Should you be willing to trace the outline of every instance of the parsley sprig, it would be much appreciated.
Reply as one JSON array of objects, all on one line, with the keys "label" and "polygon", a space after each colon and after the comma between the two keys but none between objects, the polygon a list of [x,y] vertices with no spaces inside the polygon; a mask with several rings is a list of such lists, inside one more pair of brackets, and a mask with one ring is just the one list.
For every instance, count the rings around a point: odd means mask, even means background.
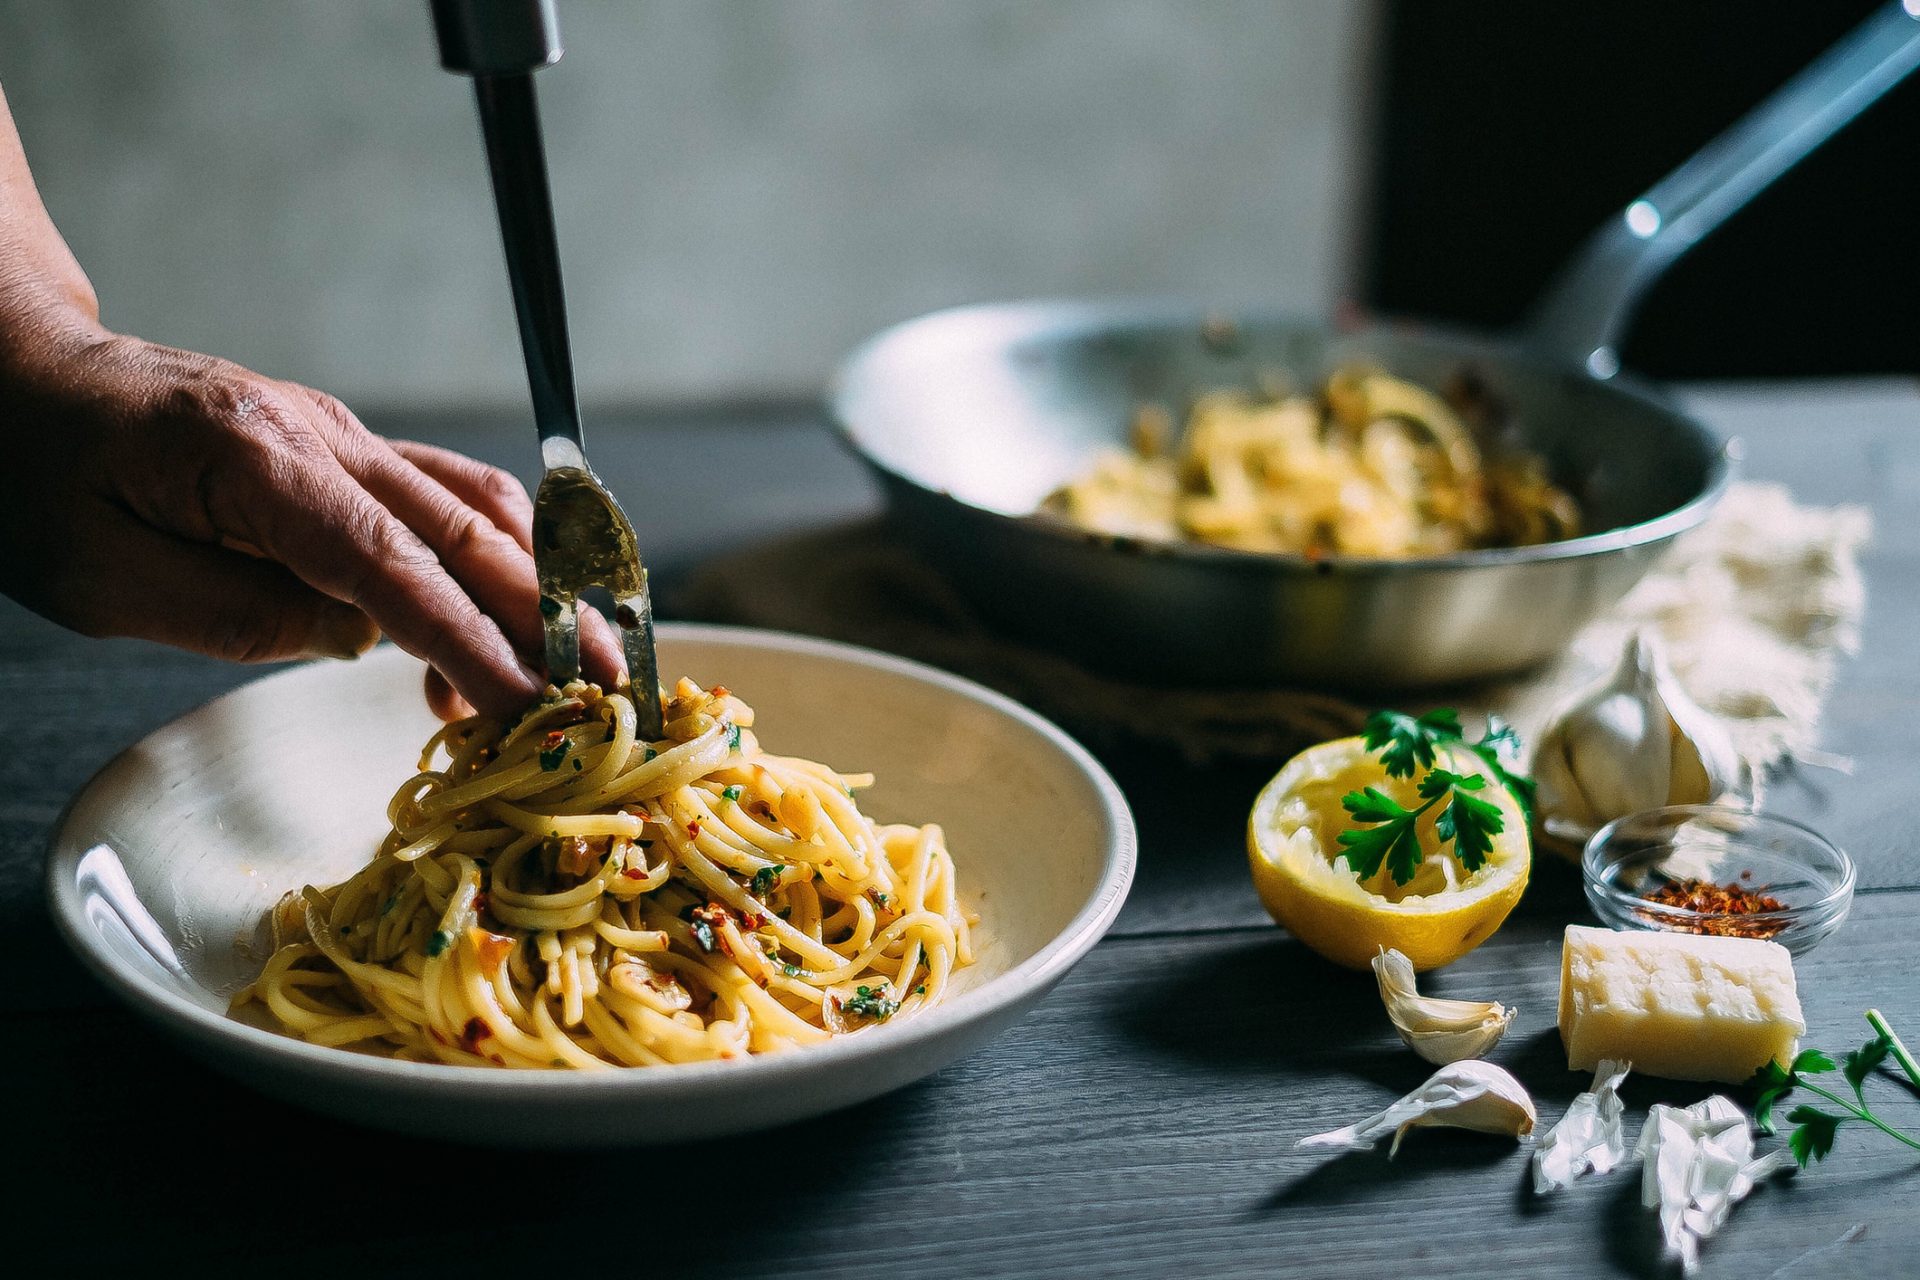
[{"label": "parsley sprig", "polygon": [[1512,726],[1497,716],[1488,715],[1484,734],[1476,741],[1468,742],[1456,709],[1437,709],[1418,717],[1385,709],[1370,716],[1363,729],[1363,738],[1369,750],[1377,753],[1390,777],[1410,777],[1420,768],[1431,768],[1441,745],[1458,744],[1478,756],[1501,784],[1508,787],[1529,819],[1533,814],[1535,782],[1515,769],[1521,754],[1520,738]]},{"label": "parsley sprig", "polygon": [[[1774,1110],[1781,1099],[1796,1088],[1805,1089],[1839,1108],[1839,1114],[1806,1103],[1794,1107],[1784,1118],[1796,1127],[1788,1138],[1789,1147],[1801,1168],[1825,1158],[1832,1150],[1840,1126],[1851,1121],[1865,1122],[1908,1146],[1920,1150],[1920,1139],[1889,1124],[1874,1112],[1864,1097],[1864,1084],[1891,1055],[1920,1090],[1920,1062],[1918,1064],[1876,1009],[1866,1015],[1876,1034],[1846,1056],[1839,1065],[1818,1049],[1802,1050],[1787,1068],[1771,1061],[1757,1072],[1752,1082],[1760,1091],[1754,1110],[1755,1124],[1763,1134],[1776,1133]],[[1808,1081],[1807,1077],[1839,1071],[1852,1088],[1853,1100]]]},{"label": "parsley sprig", "polygon": [[1451,842],[1455,858],[1469,874],[1481,868],[1492,850],[1492,838],[1505,830],[1505,820],[1496,803],[1479,795],[1488,785],[1484,773],[1463,774],[1434,766],[1442,747],[1458,743],[1484,761],[1495,780],[1512,792],[1525,814],[1531,814],[1533,782],[1506,766],[1518,757],[1519,743],[1513,728],[1490,716],[1486,732],[1478,742],[1467,743],[1457,710],[1439,709],[1417,717],[1396,711],[1378,711],[1368,719],[1362,735],[1367,748],[1378,755],[1389,777],[1409,778],[1426,769],[1415,790],[1423,803],[1410,810],[1374,786],[1346,794],[1341,802],[1353,820],[1369,829],[1344,831],[1337,837],[1348,863],[1362,879],[1373,877],[1384,863],[1397,885],[1411,881],[1426,854],[1419,842],[1418,820],[1439,806],[1434,831],[1443,845]]},{"label": "parsley sprig", "polygon": [[1504,820],[1496,805],[1473,794],[1487,785],[1481,774],[1463,776],[1437,767],[1422,777],[1417,790],[1425,803],[1410,811],[1373,786],[1343,797],[1342,804],[1357,822],[1375,824],[1369,831],[1349,830],[1337,836],[1349,864],[1362,879],[1375,875],[1384,860],[1397,885],[1411,880],[1424,857],[1417,835],[1417,821],[1444,800],[1447,804],[1436,821],[1436,833],[1443,842],[1453,842],[1459,864],[1470,873],[1482,867],[1491,848],[1491,837],[1504,829]]}]

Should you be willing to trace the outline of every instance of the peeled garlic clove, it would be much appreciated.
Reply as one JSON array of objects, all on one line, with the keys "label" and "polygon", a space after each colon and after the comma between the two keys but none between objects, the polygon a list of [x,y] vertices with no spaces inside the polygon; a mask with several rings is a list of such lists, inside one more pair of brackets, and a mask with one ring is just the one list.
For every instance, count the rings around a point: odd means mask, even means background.
[{"label": "peeled garlic clove", "polygon": [[1470,1060],[1444,1066],[1418,1089],[1379,1112],[1355,1124],[1298,1140],[1296,1149],[1370,1150],[1386,1134],[1394,1135],[1388,1157],[1393,1157],[1406,1133],[1415,1127],[1448,1127],[1520,1137],[1531,1133],[1537,1120],[1536,1109],[1525,1089],[1507,1071],[1486,1062]]},{"label": "peeled garlic clove", "polygon": [[1694,702],[1674,677],[1651,632],[1629,637],[1617,672],[1556,716],[1540,737],[1533,765],[1541,822],[1550,835],[1583,840],[1612,819],[1651,808],[1713,801],[1736,785],[1741,765],[1725,726]]},{"label": "peeled garlic clove", "polygon": [[1582,1173],[1607,1174],[1627,1158],[1623,1121],[1623,1105],[1616,1091],[1630,1070],[1630,1064],[1609,1059],[1599,1062],[1591,1090],[1577,1095],[1560,1121],[1542,1138],[1531,1159],[1535,1194],[1570,1186]]},{"label": "peeled garlic clove", "polygon": [[1483,1056],[1497,1044],[1515,1018],[1515,1011],[1495,1002],[1481,1002],[1425,997],[1418,994],[1414,967],[1408,957],[1396,950],[1383,948],[1372,962],[1383,1004],[1401,1039],[1423,1059],[1441,1066]]},{"label": "peeled garlic clove", "polygon": [[1645,1206],[1657,1210],[1667,1249],[1679,1258],[1685,1273],[1693,1274],[1699,1266],[1699,1243],[1722,1227],[1735,1203],[1746,1196],[1760,1180],[1792,1165],[1792,1155],[1785,1147],[1756,1159],[1748,1117],[1730,1099],[1716,1095],[1690,1107],[1676,1108],[1657,1103],[1652,1107],[1636,1148],[1643,1163],[1642,1201]]}]

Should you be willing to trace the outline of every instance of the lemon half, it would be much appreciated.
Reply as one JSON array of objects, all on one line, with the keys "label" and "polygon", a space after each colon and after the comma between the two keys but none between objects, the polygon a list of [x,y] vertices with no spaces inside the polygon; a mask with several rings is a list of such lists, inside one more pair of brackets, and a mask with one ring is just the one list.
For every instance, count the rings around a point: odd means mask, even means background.
[{"label": "lemon half", "polygon": [[[1451,842],[1443,846],[1434,829],[1443,806],[1436,806],[1419,820],[1418,833],[1425,856],[1411,881],[1397,885],[1385,865],[1363,881],[1341,856],[1338,834],[1357,826],[1340,803],[1343,795],[1373,785],[1409,810],[1423,803],[1415,790],[1419,777],[1391,778],[1359,736],[1322,743],[1292,758],[1260,792],[1249,819],[1248,844],[1253,883],[1272,916],[1304,944],[1335,963],[1364,970],[1382,946],[1401,950],[1420,971],[1446,965],[1476,948],[1498,929],[1521,897],[1528,879],[1531,857],[1527,823],[1514,797],[1493,779],[1479,795],[1499,807],[1504,824],[1482,866],[1469,874],[1456,860]],[[1436,753],[1436,765],[1464,775],[1489,773],[1483,762],[1463,747],[1443,747]]]}]

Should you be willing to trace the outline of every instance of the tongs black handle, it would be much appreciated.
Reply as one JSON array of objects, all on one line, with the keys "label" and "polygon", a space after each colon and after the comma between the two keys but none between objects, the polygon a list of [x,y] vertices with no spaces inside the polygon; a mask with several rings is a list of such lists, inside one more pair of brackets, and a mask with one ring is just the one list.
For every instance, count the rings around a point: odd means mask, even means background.
[{"label": "tongs black handle", "polygon": [[[443,67],[473,77],[536,420],[546,465],[582,465],[583,444],[554,221],[532,73],[558,60],[562,52],[553,0],[433,0],[432,9]],[[564,439],[574,447],[557,455],[551,445]]]}]

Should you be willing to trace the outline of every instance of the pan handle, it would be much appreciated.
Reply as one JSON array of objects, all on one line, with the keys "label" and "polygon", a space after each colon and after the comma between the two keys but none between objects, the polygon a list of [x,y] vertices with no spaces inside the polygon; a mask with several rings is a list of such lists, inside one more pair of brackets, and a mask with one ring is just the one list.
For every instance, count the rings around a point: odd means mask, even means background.
[{"label": "pan handle", "polygon": [[1642,294],[1673,262],[1920,65],[1920,0],[1892,0],[1772,95],[1594,232],[1534,307],[1522,330],[1522,342],[1545,355],[1580,365],[1596,378],[1609,379],[1620,369],[1616,347]]}]

